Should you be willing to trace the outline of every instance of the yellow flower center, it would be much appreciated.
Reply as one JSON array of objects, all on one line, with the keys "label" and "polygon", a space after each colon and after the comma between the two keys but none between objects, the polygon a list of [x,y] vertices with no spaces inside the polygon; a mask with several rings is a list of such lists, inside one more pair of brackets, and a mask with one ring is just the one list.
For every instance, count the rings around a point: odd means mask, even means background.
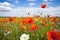
[{"label": "yellow flower center", "polygon": [[24,37],[24,40],[26,40],[26,37]]}]

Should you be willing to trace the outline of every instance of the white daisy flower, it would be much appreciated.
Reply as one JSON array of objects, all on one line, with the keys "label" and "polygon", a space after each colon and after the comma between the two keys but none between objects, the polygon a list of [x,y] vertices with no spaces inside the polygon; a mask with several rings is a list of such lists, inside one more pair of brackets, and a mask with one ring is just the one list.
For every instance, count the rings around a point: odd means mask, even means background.
[{"label": "white daisy flower", "polygon": [[22,34],[20,38],[20,40],[29,40],[29,35],[25,34]]}]

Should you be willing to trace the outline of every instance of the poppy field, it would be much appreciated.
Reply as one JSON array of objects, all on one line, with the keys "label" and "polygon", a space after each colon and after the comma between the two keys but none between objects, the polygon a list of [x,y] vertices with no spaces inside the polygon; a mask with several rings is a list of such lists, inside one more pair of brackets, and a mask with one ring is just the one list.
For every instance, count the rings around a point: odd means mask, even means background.
[{"label": "poppy field", "polygon": [[39,17],[35,16],[37,17],[19,17],[21,18],[16,17],[12,17],[6,18],[8,17],[4,18],[5,17],[1,18],[0,19],[0,40],[60,40],[60,24],[58,24],[57,19],[56,17]]}]

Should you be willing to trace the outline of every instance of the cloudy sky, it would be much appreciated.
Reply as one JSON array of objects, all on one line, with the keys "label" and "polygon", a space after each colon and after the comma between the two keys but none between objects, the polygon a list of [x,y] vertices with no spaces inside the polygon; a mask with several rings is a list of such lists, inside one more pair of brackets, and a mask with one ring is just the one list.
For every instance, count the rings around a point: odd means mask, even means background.
[{"label": "cloudy sky", "polygon": [[[44,16],[48,15],[53,16],[60,16],[60,0],[0,0],[0,16],[16,16],[20,17],[23,16],[27,16],[28,14],[27,13],[29,12],[31,16],[36,15]],[[42,5],[40,4],[47,4],[47,7],[43,9],[44,8],[39,7]],[[41,12],[42,14],[43,15],[40,14]]]}]

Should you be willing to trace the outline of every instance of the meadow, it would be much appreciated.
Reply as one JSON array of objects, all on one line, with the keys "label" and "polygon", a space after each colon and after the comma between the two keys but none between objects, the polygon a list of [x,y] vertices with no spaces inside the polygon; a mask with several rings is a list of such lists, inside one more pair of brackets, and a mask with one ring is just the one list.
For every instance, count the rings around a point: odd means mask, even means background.
[{"label": "meadow", "polygon": [[21,18],[15,17],[0,17],[0,40],[60,40],[60,26],[59,21],[60,23],[60,18],[52,17],[41,17],[35,16],[37,17],[19,17]]}]

